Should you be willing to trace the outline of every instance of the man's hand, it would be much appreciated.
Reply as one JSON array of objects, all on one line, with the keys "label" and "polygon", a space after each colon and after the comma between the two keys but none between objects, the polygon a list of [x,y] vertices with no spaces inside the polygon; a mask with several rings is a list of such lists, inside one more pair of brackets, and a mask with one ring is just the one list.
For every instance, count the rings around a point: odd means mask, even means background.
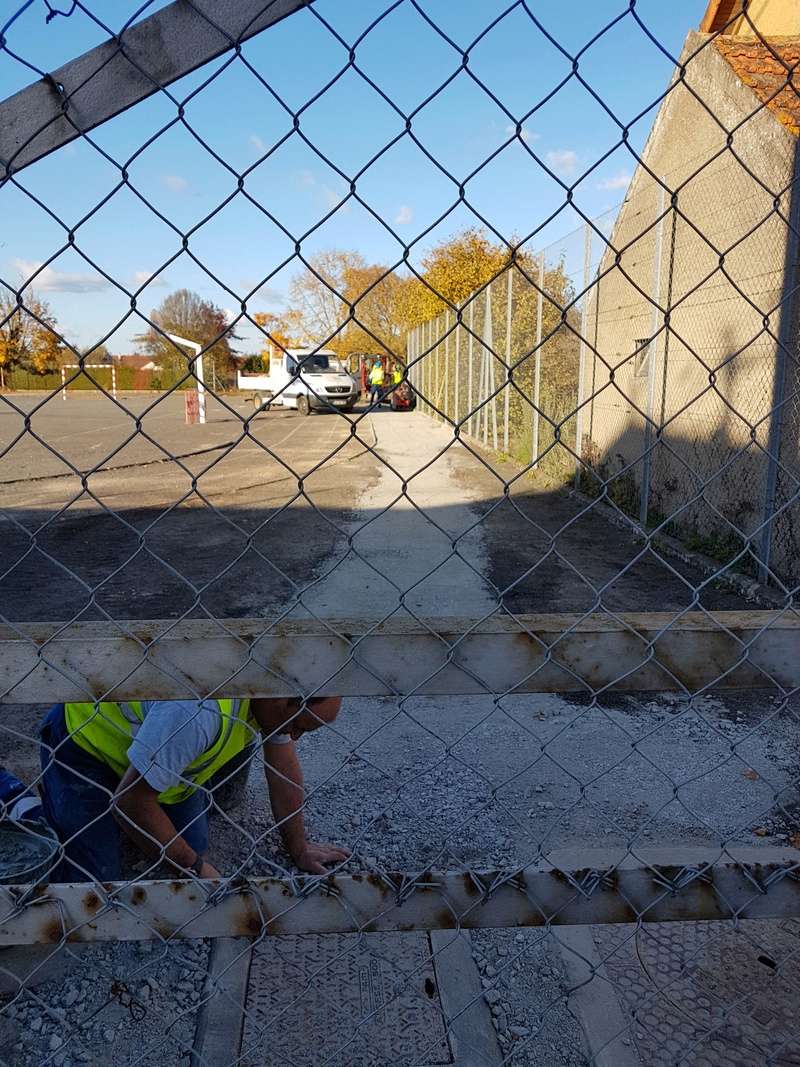
[{"label": "man's hand", "polygon": [[336,865],[345,861],[350,857],[350,850],[329,844],[305,841],[303,845],[292,852],[292,858],[297,867],[304,871],[314,874],[328,874],[328,865]]}]

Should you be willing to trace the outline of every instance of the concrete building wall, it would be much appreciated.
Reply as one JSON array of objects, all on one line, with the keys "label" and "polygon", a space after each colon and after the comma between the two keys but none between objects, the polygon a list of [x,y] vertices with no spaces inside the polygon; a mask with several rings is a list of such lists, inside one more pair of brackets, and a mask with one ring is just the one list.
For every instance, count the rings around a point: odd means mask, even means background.
[{"label": "concrete building wall", "polygon": [[[762,449],[768,441],[787,250],[789,199],[797,141],[745,87],[705,35],[691,33],[683,50],[684,78],[676,74],[655,123],[603,259],[596,292],[589,306],[589,341],[596,337],[596,355],[587,359],[584,395],[593,395],[585,424],[584,454],[608,473],[621,472],[618,487],[621,498],[641,492],[649,394],[654,421],[664,429],[652,452],[650,511],[704,537],[727,539],[730,522],[750,536],[762,521],[767,463]],[[663,220],[659,223],[660,188],[655,175],[668,187]],[[656,294],[655,254],[660,227],[660,289]],[[656,340],[637,355],[633,354],[656,329]],[[652,296],[661,308],[654,318]]]}]

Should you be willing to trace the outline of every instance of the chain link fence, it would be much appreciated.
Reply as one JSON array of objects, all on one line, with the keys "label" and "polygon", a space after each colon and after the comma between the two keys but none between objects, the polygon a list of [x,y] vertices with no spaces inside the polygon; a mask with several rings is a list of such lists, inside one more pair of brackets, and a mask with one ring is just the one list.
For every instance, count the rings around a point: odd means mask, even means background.
[{"label": "chain link fence", "polygon": [[[736,187],[742,165],[734,161],[697,175],[669,208],[661,183],[650,179],[615,211],[593,218],[565,238],[505,269],[457,309],[417,327],[410,335],[409,362],[425,357],[415,378],[425,410],[486,447],[513,457],[526,470],[565,485],[571,482],[593,497],[601,494],[645,529],[671,534],[720,565],[790,590],[798,569],[796,456],[797,358],[793,341],[779,339],[778,324],[786,298],[787,225],[788,197],[776,215],[771,194],[748,178],[749,197]],[[719,189],[736,188],[736,211],[719,201]],[[721,269],[718,248],[730,248]]]},{"label": "chain link fence", "polygon": [[[488,12],[406,1],[360,10],[333,0],[131,5],[119,26],[81,2],[20,4],[0,28],[0,200],[6,221],[0,265],[0,358],[6,384],[45,379],[45,390],[0,393],[0,1062],[11,1064],[297,1065],[780,1064],[800,1057],[796,1015],[800,926],[797,553],[798,477],[797,235],[798,41],[716,3],[674,56],[636,4],[601,14],[590,43],[571,44],[525,2]],[[576,91],[612,124],[594,164],[529,127]],[[161,353],[170,377],[137,396],[90,367],[115,337]],[[675,70],[656,103],[632,96],[630,116],[603,75],[639,46]],[[504,153],[544,181],[532,224],[512,217],[491,163]],[[614,150],[636,164],[624,203],[598,215],[581,196],[596,179]],[[270,355],[250,398],[220,392],[209,367],[231,374],[240,341]],[[445,183],[428,221],[383,194],[393,176]],[[560,69],[546,94],[505,76],[514,42]],[[494,148],[450,129],[478,100],[491,103]],[[419,85],[393,63],[400,41],[413,42]],[[185,391],[203,387],[202,419],[186,421]],[[361,396],[368,364],[381,362],[374,395]],[[365,250],[345,257],[337,244],[354,231]],[[632,116],[653,116],[649,138],[632,134]],[[495,40],[504,59],[480,66],[481,48]],[[470,108],[447,96],[463,82]],[[608,50],[592,75],[592,48]]]}]

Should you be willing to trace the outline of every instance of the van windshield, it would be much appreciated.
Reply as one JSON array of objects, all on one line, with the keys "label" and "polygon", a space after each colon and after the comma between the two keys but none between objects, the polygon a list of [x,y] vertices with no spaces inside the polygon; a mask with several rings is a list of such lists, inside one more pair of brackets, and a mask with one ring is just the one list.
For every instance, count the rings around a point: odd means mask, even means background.
[{"label": "van windshield", "polygon": [[297,362],[302,373],[318,373],[329,369],[329,360],[327,355],[321,354],[315,354],[304,357],[297,357]]}]

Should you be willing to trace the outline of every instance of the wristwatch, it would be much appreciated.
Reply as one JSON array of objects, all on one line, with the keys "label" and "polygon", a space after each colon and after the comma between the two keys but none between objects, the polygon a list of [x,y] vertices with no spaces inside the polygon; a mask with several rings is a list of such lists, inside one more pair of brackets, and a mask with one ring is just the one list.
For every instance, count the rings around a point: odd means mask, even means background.
[{"label": "wristwatch", "polygon": [[199,879],[201,876],[201,871],[206,859],[198,853],[193,862],[189,865],[188,870],[194,873]]}]

